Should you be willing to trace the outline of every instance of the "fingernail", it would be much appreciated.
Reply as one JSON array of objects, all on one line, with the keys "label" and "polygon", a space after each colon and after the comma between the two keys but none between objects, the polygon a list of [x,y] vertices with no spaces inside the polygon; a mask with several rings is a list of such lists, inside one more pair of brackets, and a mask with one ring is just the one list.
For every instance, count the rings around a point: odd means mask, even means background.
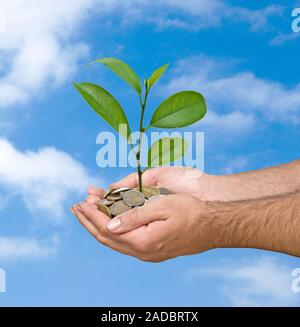
[{"label": "fingernail", "polygon": [[119,218],[115,218],[113,219],[107,224],[107,228],[111,231],[114,231],[118,229],[121,225],[121,220]]}]

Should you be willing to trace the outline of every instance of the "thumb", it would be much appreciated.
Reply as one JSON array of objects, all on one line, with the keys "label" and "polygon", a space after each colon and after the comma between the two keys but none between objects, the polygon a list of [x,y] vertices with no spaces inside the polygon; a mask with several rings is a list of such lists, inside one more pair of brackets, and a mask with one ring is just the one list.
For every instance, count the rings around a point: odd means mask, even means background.
[{"label": "thumb", "polygon": [[153,206],[154,202],[159,202],[161,201],[157,200],[140,207],[136,207],[118,216],[117,216],[107,223],[107,227],[110,232],[117,233],[123,233],[131,231],[137,228],[150,223],[154,221],[161,220],[163,216],[162,213],[161,206],[157,206],[157,203]]}]

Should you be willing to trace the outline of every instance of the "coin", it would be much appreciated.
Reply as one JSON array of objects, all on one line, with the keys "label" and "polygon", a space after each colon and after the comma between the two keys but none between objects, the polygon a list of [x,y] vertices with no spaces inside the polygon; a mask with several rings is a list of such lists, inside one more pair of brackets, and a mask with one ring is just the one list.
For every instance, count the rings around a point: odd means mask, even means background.
[{"label": "coin", "polygon": [[106,215],[110,217],[111,217],[111,212],[109,208],[105,205],[101,204],[97,204],[98,210],[105,214]]},{"label": "coin", "polygon": [[155,196],[150,196],[152,197],[148,198],[148,202],[161,198],[165,196],[166,195],[153,195]]},{"label": "coin", "polygon": [[167,195],[172,194],[172,192],[166,188],[162,187],[159,188],[159,193],[162,195]]},{"label": "coin", "polygon": [[125,188],[121,188],[112,190],[110,194],[113,195],[117,193],[125,192],[126,191],[130,190],[130,188],[123,187]]},{"label": "coin", "polygon": [[118,201],[114,203],[110,208],[112,215],[115,216],[119,215],[131,209],[131,206],[129,206],[122,201]]},{"label": "coin", "polygon": [[112,193],[115,189],[111,189],[109,190],[105,193],[104,198],[105,198]]},{"label": "coin", "polygon": [[136,190],[129,190],[123,194],[123,199],[124,203],[130,206],[140,206],[144,204],[145,202],[145,195],[140,192]]},{"label": "coin", "polygon": [[142,190],[142,192],[147,199],[151,197],[152,196],[158,195],[160,194],[160,190],[158,188],[154,187],[143,187]]},{"label": "coin", "polygon": [[113,204],[115,202],[110,200],[104,199],[99,200],[96,204],[99,205],[97,204],[102,205],[109,206]]},{"label": "coin", "polygon": [[110,194],[106,196],[106,199],[110,201],[115,201],[122,200],[123,196],[123,194],[121,193],[118,193],[114,194]]}]

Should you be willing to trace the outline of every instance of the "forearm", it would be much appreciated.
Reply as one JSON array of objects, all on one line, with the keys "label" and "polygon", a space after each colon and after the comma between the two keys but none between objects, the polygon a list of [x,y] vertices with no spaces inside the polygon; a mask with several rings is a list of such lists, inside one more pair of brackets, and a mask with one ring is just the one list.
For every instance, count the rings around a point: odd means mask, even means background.
[{"label": "forearm", "polygon": [[222,203],[212,202],[208,202],[206,208],[208,235],[213,241],[211,248],[253,248],[280,252],[300,257],[300,193],[286,195],[264,199]]},{"label": "forearm", "polygon": [[300,189],[300,160],[275,167],[268,168],[260,170],[231,175],[217,176],[210,176],[209,187],[209,193],[214,195],[214,199],[221,201],[235,201],[249,199],[255,199],[263,197],[274,196],[298,192]]}]

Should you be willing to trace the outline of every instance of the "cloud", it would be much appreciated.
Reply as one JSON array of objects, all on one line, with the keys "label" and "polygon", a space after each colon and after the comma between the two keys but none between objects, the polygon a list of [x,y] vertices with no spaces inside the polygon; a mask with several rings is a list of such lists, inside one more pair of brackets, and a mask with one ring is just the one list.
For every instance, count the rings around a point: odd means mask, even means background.
[{"label": "cloud", "polygon": [[50,240],[46,241],[40,241],[34,238],[24,238],[4,237],[0,236],[0,261],[12,261],[40,259],[50,256],[56,253],[59,240],[55,234]]},{"label": "cloud", "polygon": [[270,45],[275,46],[281,46],[287,42],[293,41],[296,39],[300,37],[300,33],[297,33],[293,32],[291,33],[280,33],[273,38],[269,43]]},{"label": "cloud", "polygon": [[100,21],[119,19],[123,25],[132,24],[151,24],[158,28],[180,28],[194,30],[220,26],[225,21],[232,23],[246,22],[252,30],[259,30],[267,28],[269,17],[280,15],[282,8],[278,6],[271,6],[256,10],[233,6],[224,0],[188,0],[184,1],[174,0],[153,1],[147,0],[140,1],[108,0],[46,0],[42,1],[34,0],[29,0],[25,2],[21,0],[2,0],[1,6],[6,18],[6,28],[5,33],[0,33],[0,108],[28,102],[32,98],[50,90],[66,81],[75,73],[79,63],[89,52],[89,46],[85,43],[76,40],[77,33],[82,23],[89,20],[95,14]]},{"label": "cloud", "polygon": [[273,17],[283,16],[282,15],[284,11],[284,7],[279,5],[271,5],[262,9],[254,10],[250,10],[245,8],[237,7],[233,7],[229,8],[227,15],[229,19],[232,19],[238,22],[244,22],[248,23],[252,31],[256,32],[261,31],[268,31],[272,29],[269,23],[269,19]]},{"label": "cloud", "polygon": [[50,215],[50,219],[56,221],[63,216],[65,202],[72,195],[80,195],[85,191],[87,186],[96,181],[88,174],[83,165],[74,159],[68,154],[53,147],[43,148],[36,152],[30,151],[22,152],[15,148],[11,143],[4,139],[0,139],[0,188],[5,189],[7,194],[13,195],[21,197],[27,209],[33,212],[37,211],[45,212]]},{"label": "cloud", "polygon": [[151,1],[145,0],[143,1],[131,1],[131,6],[123,8],[122,19],[125,24],[142,23],[152,23],[158,28],[162,29],[167,28],[177,28],[198,31],[202,29],[212,28],[222,26],[223,22],[232,23],[247,23],[252,31],[261,31],[269,28],[269,22],[270,17],[282,15],[283,7],[275,5],[270,6],[257,10],[253,10],[242,7],[230,5],[229,1],[221,0],[188,0],[184,1],[178,0],[169,0]]},{"label": "cloud", "polygon": [[87,55],[89,48],[87,44],[77,42],[72,39],[80,24],[85,19],[95,0],[75,0],[69,1],[49,0],[45,1],[29,0],[25,2],[21,0],[2,0],[1,4],[6,18],[6,31],[0,34],[0,108],[19,103],[24,103],[43,92],[44,88],[48,92],[50,88],[61,84],[75,72],[80,60]]},{"label": "cloud", "polygon": [[188,276],[194,280],[198,278],[202,279],[206,277],[214,278],[217,281],[226,282],[226,286],[216,289],[221,292],[226,296],[233,306],[292,306],[299,302],[296,294],[292,292],[291,287],[292,280],[291,277],[291,268],[288,266],[279,262],[271,257],[263,256],[261,257],[234,262],[227,260],[218,262],[212,267],[193,269],[188,272]]},{"label": "cloud", "polygon": [[0,8],[0,33],[4,33],[6,30],[6,14],[3,8]]},{"label": "cloud", "polygon": [[[239,135],[250,132],[254,127],[255,123],[255,119],[254,115],[238,111],[234,111],[229,113],[218,113],[214,111],[210,108],[203,122],[199,123],[202,129],[207,130],[207,129],[212,130],[218,131],[218,135],[222,134],[230,137],[230,136],[234,137],[238,134]],[[230,129],[230,135],[227,133]]]},{"label": "cloud", "polygon": [[238,126],[242,121],[242,129],[250,127],[253,127],[254,123],[261,120],[272,122],[274,121],[291,124],[298,124],[300,121],[300,84],[291,87],[287,87],[282,83],[265,79],[258,77],[251,71],[238,71],[237,66],[237,62],[230,60],[218,59],[210,58],[204,55],[199,55],[179,61],[174,69],[175,77],[162,87],[163,94],[182,90],[187,88],[197,90],[201,92],[206,96],[209,108],[213,110],[214,112],[210,119],[210,124],[215,126],[222,125],[224,121],[228,120],[228,130],[231,131],[231,124]]}]

